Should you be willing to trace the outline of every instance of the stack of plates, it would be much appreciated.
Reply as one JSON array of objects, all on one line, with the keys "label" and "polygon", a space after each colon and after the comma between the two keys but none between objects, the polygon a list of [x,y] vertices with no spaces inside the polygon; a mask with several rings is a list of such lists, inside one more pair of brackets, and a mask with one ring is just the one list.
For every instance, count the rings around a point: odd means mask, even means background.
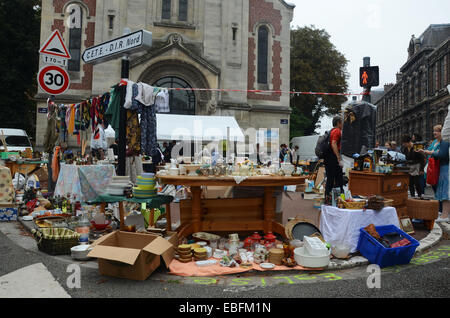
[{"label": "stack of plates", "polygon": [[137,177],[137,187],[133,187],[133,196],[137,198],[143,199],[150,198],[157,196],[156,181],[155,175],[151,173],[143,173],[142,175]]},{"label": "stack of plates", "polygon": [[124,194],[124,190],[131,187],[130,177],[128,176],[114,176],[111,183],[107,186],[106,192],[111,195],[123,196]]},{"label": "stack of plates", "polygon": [[156,189],[152,190],[143,190],[139,188],[135,187],[133,189],[133,196],[137,198],[143,198],[141,199],[149,198],[157,196],[157,191]]},{"label": "stack of plates", "polygon": [[137,187],[143,190],[155,190],[156,180],[154,176],[152,177],[138,176],[137,179]]}]

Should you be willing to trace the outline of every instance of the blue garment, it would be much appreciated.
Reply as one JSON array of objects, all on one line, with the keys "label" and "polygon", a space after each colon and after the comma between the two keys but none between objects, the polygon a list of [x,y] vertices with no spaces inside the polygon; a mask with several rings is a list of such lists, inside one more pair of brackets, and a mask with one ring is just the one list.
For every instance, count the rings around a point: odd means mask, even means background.
[{"label": "blue garment", "polygon": [[439,151],[435,151],[432,155],[433,158],[438,159],[440,164],[439,169],[439,177],[438,184],[435,195],[435,199],[441,201],[445,201],[450,199],[449,196],[449,150],[450,144],[446,141],[441,141]]}]

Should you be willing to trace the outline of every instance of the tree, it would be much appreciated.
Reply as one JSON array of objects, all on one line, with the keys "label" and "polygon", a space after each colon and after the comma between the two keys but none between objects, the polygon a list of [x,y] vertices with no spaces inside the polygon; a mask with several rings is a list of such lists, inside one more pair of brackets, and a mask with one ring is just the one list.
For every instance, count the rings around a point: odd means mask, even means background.
[{"label": "tree", "polygon": [[[343,93],[347,91],[348,86],[347,82],[348,76],[346,69],[348,62],[343,54],[338,51],[330,41],[330,35],[324,30],[316,29],[314,26],[291,29],[291,61],[290,78],[291,90],[303,92],[320,92]],[[348,100],[343,96],[309,95],[291,95],[291,107],[293,110],[291,116],[290,134],[294,137],[314,134],[316,129],[320,127],[318,123],[321,118],[325,115],[330,116],[338,114],[341,109],[341,104]]]},{"label": "tree", "polygon": [[39,63],[40,26],[41,0],[0,0],[0,74],[2,74],[2,92],[0,98],[0,126],[3,128],[16,128],[25,129],[30,136],[34,136],[35,131],[36,107],[36,103],[33,98],[37,91],[37,84],[36,79]]}]

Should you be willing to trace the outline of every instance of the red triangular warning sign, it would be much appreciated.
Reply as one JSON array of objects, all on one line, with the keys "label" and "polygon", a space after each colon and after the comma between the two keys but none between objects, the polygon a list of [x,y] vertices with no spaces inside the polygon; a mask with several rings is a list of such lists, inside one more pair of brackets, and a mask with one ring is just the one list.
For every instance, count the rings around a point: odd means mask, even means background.
[{"label": "red triangular warning sign", "polygon": [[61,35],[59,31],[55,30],[48,39],[47,39],[42,47],[39,51],[40,54],[44,54],[56,56],[63,58],[71,59],[71,57],[64,43]]}]

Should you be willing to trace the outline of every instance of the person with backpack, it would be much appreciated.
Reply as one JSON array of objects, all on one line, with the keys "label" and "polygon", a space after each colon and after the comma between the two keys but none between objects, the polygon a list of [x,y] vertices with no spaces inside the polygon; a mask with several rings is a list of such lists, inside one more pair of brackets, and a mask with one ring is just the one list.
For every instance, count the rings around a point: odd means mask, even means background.
[{"label": "person with backpack", "polygon": [[343,121],[341,117],[337,116],[333,118],[333,128],[329,134],[329,142],[327,142],[326,147],[328,148],[323,155],[327,180],[326,182],[325,195],[326,198],[330,196],[333,188],[340,188],[343,194],[343,189],[344,179],[343,181],[342,158],[340,153],[341,147],[341,139],[342,135]]}]

